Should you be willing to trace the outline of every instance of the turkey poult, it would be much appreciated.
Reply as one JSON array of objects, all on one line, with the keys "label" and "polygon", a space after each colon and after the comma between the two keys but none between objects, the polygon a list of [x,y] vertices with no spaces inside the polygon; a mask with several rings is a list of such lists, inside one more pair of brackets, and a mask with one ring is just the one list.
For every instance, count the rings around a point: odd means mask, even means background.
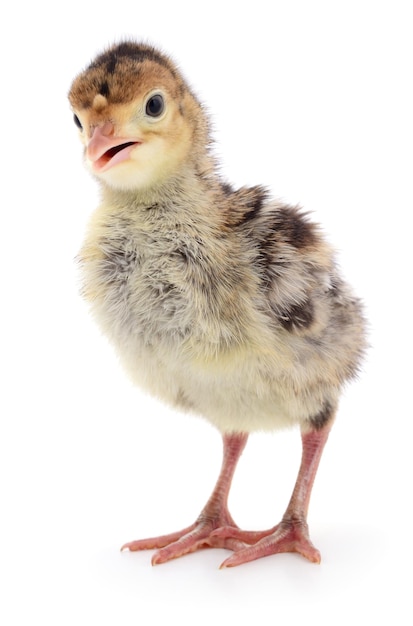
[{"label": "turkey poult", "polygon": [[[263,187],[234,189],[221,179],[212,151],[208,122],[203,108],[172,61],[153,47],[130,41],[114,45],[98,56],[72,83],[69,98],[84,147],[85,163],[101,186],[101,203],[92,217],[80,255],[84,293],[96,320],[114,345],[127,371],[138,385],[173,406],[203,416],[222,433],[224,449],[222,469],[212,494],[195,523],[179,532],[125,544],[129,550],[157,549],[151,563],[158,564],[205,547],[225,547],[234,553],[221,564],[226,568],[279,552],[297,552],[313,562],[320,562],[320,553],[311,543],[306,519],[312,486],[325,442],[330,431],[343,385],[357,373],[364,348],[364,322],[360,304],[338,274],[331,249],[318,229],[300,209],[270,200]],[[228,511],[227,500],[233,473],[251,431],[269,431],[298,425],[301,431],[302,460],[293,493],[281,522],[269,530],[256,532],[239,530]]]}]

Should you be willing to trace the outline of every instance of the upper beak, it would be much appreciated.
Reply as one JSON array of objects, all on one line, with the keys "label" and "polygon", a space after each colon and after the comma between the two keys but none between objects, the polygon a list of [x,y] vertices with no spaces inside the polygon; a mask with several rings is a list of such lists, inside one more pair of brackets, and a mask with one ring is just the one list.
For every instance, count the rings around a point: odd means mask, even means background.
[{"label": "upper beak", "polygon": [[86,152],[86,156],[92,162],[94,171],[103,171],[108,169],[114,165],[127,159],[132,149],[141,142],[134,138],[125,138],[113,135],[114,129],[112,122],[106,122],[103,126],[99,126],[95,128],[87,145]]}]

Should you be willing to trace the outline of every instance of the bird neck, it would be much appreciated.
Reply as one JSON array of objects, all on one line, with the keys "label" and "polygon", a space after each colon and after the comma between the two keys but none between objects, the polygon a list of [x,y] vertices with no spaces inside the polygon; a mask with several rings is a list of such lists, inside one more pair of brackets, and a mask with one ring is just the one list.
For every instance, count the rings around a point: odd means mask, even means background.
[{"label": "bird neck", "polygon": [[174,213],[174,209],[181,211],[186,207],[194,214],[194,207],[197,207],[197,214],[204,207],[211,220],[213,209],[210,200],[221,188],[219,175],[212,158],[205,158],[201,164],[197,160],[197,165],[187,164],[172,176],[156,185],[133,190],[116,189],[107,185],[102,186],[102,198],[105,205],[123,209],[128,206],[133,210],[143,210],[153,208],[165,209],[169,214]]}]

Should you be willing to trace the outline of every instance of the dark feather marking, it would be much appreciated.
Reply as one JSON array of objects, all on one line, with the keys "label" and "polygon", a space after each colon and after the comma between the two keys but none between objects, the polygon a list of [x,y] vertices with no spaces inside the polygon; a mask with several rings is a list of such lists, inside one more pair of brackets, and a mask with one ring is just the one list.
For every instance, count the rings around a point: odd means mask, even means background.
[{"label": "dark feather marking", "polygon": [[314,317],[313,303],[308,300],[298,305],[293,305],[287,310],[277,313],[277,317],[282,326],[288,331],[290,332],[296,329],[301,330],[308,328],[312,324]]},{"label": "dark feather marking", "polygon": [[128,276],[131,270],[136,264],[138,260],[137,255],[135,250],[127,250],[129,242],[126,238],[125,239],[116,241],[104,240],[101,241],[101,246],[104,253],[104,257],[102,261],[102,273],[107,281],[111,283],[118,282],[123,282],[127,281]]},{"label": "dark feather marking", "polygon": [[224,182],[220,184],[222,185],[221,186],[222,190],[226,196],[228,196],[234,193],[234,190],[231,184]]},{"label": "dark feather marking", "polygon": [[286,207],[282,212],[282,221],[280,224],[280,230],[284,235],[287,242],[297,248],[303,248],[312,246],[318,243],[318,238],[316,232],[316,226],[305,218],[307,217],[300,213],[297,209],[290,207]]},{"label": "dark feather marking", "polygon": [[301,249],[317,245],[319,238],[317,232],[317,227],[306,219],[305,215],[301,214],[297,208],[286,206],[271,212],[273,213],[268,215],[266,236],[259,242],[263,257],[271,261],[275,258],[274,252],[279,244],[289,244],[297,249]]},{"label": "dark feather marking", "polygon": [[184,261],[187,264],[195,260],[193,256],[186,247],[179,247],[181,248],[177,249],[176,254],[180,256]]},{"label": "dark feather marking", "polygon": [[105,97],[108,97],[110,91],[108,82],[105,80],[101,85],[99,91],[100,94]]},{"label": "dark feather marking", "polygon": [[171,72],[173,76],[176,76],[176,72],[173,66],[166,57],[162,55],[156,50],[149,46],[142,45],[131,42],[123,42],[99,55],[90,65],[88,69],[99,68],[97,67],[106,66],[106,71],[110,74],[114,74],[118,61],[125,58],[140,63],[146,60],[153,61],[166,68]]},{"label": "dark feather marking", "polygon": [[114,74],[118,60],[117,56],[118,55],[114,52],[107,54],[106,65],[106,70],[108,74]]},{"label": "dark feather marking", "polygon": [[231,224],[234,227],[238,227],[250,222],[251,222],[259,216],[263,206],[268,196],[268,191],[258,186],[249,189],[247,193],[240,195],[239,199],[234,199],[234,201],[239,203],[236,214],[238,218],[236,222]]},{"label": "dark feather marking", "polygon": [[258,215],[262,208],[265,198],[266,193],[260,193],[255,199],[249,211],[248,211],[244,214],[242,222],[244,223],[248,221],[253,220]]},{"label": "dark feather marking", "polygon": [[312,427],[316,430],[321,430],[332,418],[334,414],[334,407],[327,401],[324,406],[320,411],[320,412],[313,416],[309,418],[309,423],[310,421]]}]

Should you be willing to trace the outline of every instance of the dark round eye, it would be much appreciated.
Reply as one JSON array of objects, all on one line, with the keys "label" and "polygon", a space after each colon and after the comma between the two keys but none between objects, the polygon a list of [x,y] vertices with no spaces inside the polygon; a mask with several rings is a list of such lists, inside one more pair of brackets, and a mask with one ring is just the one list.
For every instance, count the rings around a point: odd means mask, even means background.
[{"label": "dark round eye", "polygon": [[77,115],[75,113],[73,117],[74,121],[74,122],[79,129],[82,130],[83,128],[81,123]]},{"label": "dark round eye", "polygon": [[165,106],[163,97],[159,94],[155,94],[148,99],[145,110],[146,114],[151,117],[159,117],[163,113]]}]

